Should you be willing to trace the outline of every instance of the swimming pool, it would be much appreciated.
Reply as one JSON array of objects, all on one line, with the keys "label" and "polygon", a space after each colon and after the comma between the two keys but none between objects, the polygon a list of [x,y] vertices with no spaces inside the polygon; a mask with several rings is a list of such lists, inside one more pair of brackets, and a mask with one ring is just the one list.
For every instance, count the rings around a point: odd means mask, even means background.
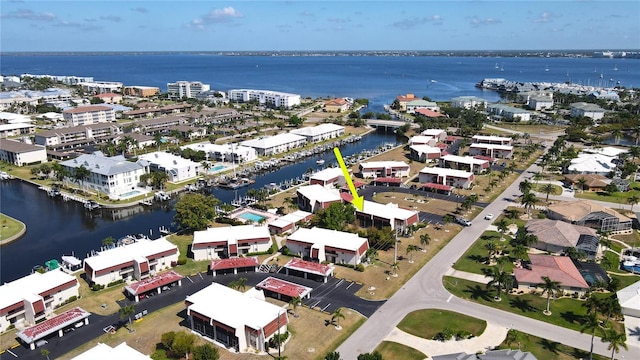
[{"label": "swimming pool", "polygon": [[246,220],[252,221],[257,223],[266,218],[265,216],[262,216],[255,213],[249,212],[244,212],[237,217],[239,217]]},{"label": "swimming pool", "polygon": [[120,194],[120,198],[128,198],[136,196],[142,194],[142,192],[138,190],[134,190],[132,191],[128,191],[130,192]]},{"label": "swimming pool", "polygon": [[220,171],[226,168],[226,166],[222,165],[217,165],[209,169],[209,172],[212,173]]}]

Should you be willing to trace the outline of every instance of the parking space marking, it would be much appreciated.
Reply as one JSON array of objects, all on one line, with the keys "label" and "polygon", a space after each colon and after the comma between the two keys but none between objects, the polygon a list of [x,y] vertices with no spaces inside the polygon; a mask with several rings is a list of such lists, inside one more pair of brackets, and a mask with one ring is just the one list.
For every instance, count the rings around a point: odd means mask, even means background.
[{"label": "parking space marking", "polygon": [[17,358],[19,356],[17,355],[11,351],[7,349],[6,351],[12,355]]},{"label": "parking space marking", "polygon": [[355,283],[351,282],[350,282],[348,286],[345,288],[348,289]]},{"label": "parking space marking", "polygon": [[328,304],[323,308],[320,310],[324,312],[331,304],[330,303]]}]

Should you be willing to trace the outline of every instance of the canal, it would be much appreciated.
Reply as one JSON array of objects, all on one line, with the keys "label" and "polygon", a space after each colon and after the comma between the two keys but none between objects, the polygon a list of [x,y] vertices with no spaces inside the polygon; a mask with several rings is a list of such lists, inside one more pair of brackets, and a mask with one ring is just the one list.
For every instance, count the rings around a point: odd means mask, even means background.
[{"label": "canal", "polygon": [[[59,260],[61,256],[74,254],[81,259],[93,250],[99,250],[102,240],[110,236],[117,239],[129,234],[142,233],[153,238],[159,237],[159,227],[170,227],[174,216],[173,206],[174,200],[166,204],[155,204],[151,208],[139,206],[116,210],[101,209],[90,213],[80,204],[72,201],[66,202],[58,198],[52,199],[45,192],[30,184],[17,180],[0,182],[0,211],[27,224],[27,230],[23,237],[16,241],[0,247],[0,283],[8,282],[29,274],[34,266],[43,264],[50,259]],[[316,161],[321,158],[329,165],[335,162],[332,150],[328,152],[306,158],[299,162],[286,165],[273,172],[261,174],[254,177],[255,183],[249,187],[238,189],[237,194],[232,190],[214,188],[212,194],[223,202],[230,202],[236,196],[243,196],[249,188],[259,188],[272,183],[276,183],[302,176],[308,168],[317,168]],[[394,133],[375,132],[363,137],[361,141],[341,146],[341,154],[347,156],[367,150],[372,150],[387,143],[394,143],[396,138]]]}]

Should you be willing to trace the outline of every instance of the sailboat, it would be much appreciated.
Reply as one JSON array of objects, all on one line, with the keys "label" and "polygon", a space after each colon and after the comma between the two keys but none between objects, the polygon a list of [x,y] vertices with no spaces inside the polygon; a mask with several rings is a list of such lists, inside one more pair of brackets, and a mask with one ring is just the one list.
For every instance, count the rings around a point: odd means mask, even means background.
[{"label": "sailboat", "polygon": [[545,72],[548,72],[549,70],[548,64],[545,69]]},{"label": "sailboat", "polygon": [[504,68],[503,63],[500,68],[500,71],[504,71]]},{"label": "sailboat", "polygon": [[616,71],[618,70],[617,65],[614,65],[613,69],[611,70]]},{"label": "sailboat", "polygon": [[499,69],[500,68],[497,62],[495,65],[496,70],[497,69]]}]

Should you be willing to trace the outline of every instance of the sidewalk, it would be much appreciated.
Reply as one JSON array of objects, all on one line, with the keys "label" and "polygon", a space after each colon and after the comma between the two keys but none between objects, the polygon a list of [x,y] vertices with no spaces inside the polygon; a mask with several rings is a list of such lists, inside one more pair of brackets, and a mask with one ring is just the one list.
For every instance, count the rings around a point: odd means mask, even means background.
[{"label": "sidewalk", "polygon": [[455,341],[457,340],[451,340],[444,342],[430,340],[415,336],[405,332],[395,327],[383,340],[399,343],[413,348],[420,351],[424,354],[429,357],[440,355],[464,352],[468,354],[473,354],[479,352],[484,352],[499,345],[506,337],[508,329],[487,322],[486,330],[480,336],[465,340]]},{"label": "sidewalk", "polygon": [[483,275],[467,272],[461,271],[451,268],[449,268],[444,275],[471,281],[486,284],[490,282],[491,278]]}]

